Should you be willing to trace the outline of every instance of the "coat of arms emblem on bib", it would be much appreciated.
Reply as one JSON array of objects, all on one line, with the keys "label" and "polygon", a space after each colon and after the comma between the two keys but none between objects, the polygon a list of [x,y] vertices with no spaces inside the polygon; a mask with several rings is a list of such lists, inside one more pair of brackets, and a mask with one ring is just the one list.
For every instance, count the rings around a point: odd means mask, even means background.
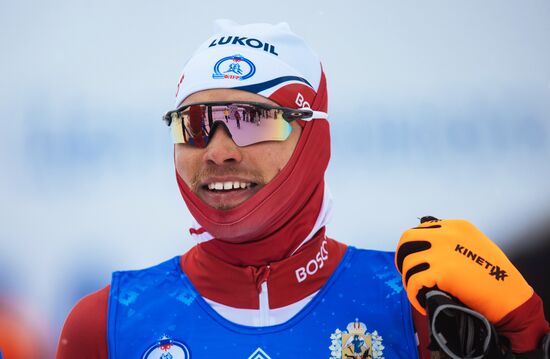
[{"label": "coat of arms emblem on bib", "polygon": [[378,334],[376,330],[372,332],[368,332],[365,324],[357,319],[353,322],[349,323],[344,331],[337,329],[330,337],[332,343],[330,347],[331,353],[330,359],[375,359],[373,358],[383,359],[383,352],[382,337]]}]

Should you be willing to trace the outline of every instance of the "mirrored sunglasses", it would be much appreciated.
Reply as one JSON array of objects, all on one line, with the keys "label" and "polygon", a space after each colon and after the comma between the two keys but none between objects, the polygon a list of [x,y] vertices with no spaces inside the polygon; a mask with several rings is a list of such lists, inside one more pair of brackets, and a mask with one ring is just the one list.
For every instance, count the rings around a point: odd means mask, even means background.
[{"label": "mirrored sunglasses", "polygon": [[288,138],[292,130],[291,122],[298,119],[307,121],[317,118],[327,119],[327,113],[312,110],[308,108],[296,109],[281,107],[277,107],[255,102],[217,102],[213,103],[202,103],[186,105],[167,113],[163,118],[170,128],[174,143],[190,144],[200,148],[206,147],[218,126],[224,126],[237,146],[246,146],[265,141],[283,141]]}]

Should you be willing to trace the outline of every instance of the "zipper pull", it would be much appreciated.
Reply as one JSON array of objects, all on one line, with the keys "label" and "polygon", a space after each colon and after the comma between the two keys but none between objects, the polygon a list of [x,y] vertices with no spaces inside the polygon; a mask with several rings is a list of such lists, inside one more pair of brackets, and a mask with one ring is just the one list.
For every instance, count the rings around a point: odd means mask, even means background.
[{"label": "zipper pull", "polygon": [[268,266],[261,267],[258,271],[256,275],[256,286],[258,293],[261,293],[262,289],[262,283],[267,282],[267,280],[270,274],[271,269],[270,265],[266,265]]}]

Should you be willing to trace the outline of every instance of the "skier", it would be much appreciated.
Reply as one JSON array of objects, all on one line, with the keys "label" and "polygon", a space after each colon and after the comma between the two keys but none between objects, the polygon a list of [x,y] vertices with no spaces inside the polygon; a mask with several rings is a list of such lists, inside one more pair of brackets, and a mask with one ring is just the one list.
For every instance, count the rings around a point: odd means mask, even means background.
[{"label": "skier", "polygon": [[240,128],[240,117],[238,111],[238,106],[234,104],[230,104],[229,106],[228,104],[229,115],[229,119],[236,122],[237,128],[241,129]]},{"label": "skier", "polygon": [[[111,285],[80,300],[67,318],[58,347],[57,358],[151,358],[159,353],[161,343],[170,342],[169,354],[179,358],[213,358],[221,353],[230,358],[343,358],[346,337],[371,346],[365,350],[374,358],[429,358],[425,307],[417,298],[423,287],[440,288],[489,319],[500,336],[507,337],[514,355],[532,355],[550,330],[542,312],[542,302],[498,248],[470,225],[462,221],[426,222],[404,233],[395,260],[393,253],[358,249],[329,238],[324,231],[332,210],[332,201],[323,177],[330,158],[327,83],[318,56],[285,24],[259,24],[239,25],[225,21],[219,23],[220,31],[206,41],[188,61],[177,94],[175,109],[164,117],[173,134],[177,183],[186,205],[196,221],[188,233],[198,242],[187,253],[145,270],[114,273]],[[241,104],[249,119],[256,118],[256,125],[233,131],[221,120],[203,124],[205,141],[192,143],[180,135],[185,113],[195,107],[207,113],[228,113],[234,104]],[[247,68],[239,79],[212,75],[225,63],[237,55]],[[488,264],[505,268],[508,278],[496,281]],[[457,250],[453,247],[467,235],[470,239]],[[477,253],[473,263],[467,252]],[[442,237],[450,244],[441,245]]]}]

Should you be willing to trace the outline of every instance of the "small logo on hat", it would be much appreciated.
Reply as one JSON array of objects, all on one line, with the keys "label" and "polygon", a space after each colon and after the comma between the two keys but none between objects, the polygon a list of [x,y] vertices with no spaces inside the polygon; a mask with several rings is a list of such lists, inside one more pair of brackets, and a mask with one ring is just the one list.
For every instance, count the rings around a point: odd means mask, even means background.
[{"label": "small logo on hat", "polygon": [[214,72],[212,75],[212,79],[222,79],[245,80],[253,76],[256,72],[256,68],[253,62],[239,54],[225,57],[217,61],[213,68]]}]

